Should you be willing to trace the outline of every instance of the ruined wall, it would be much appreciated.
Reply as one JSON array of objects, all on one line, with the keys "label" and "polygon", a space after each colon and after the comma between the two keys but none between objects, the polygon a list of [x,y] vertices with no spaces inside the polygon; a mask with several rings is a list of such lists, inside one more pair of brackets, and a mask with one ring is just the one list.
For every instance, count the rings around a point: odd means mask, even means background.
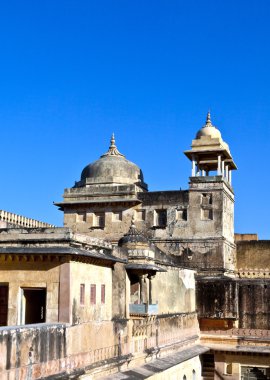
[{"label": "ruined wall", "polygon": [[58,322],[58,309],[59,275],[59,263],[47,261],[28,261],[24,260],[18,261],[15,258],[15,261],[0,261],[0,282],[9,286],[8,295],[8,326],[21,324],[19,310],[21,307],[21,288],[46,288],[46,322],[52,323],[54,322]]},{"label": "ruined wall", "polygon": [[[95,320],[96,321],[111,320],[112,316],[112,269],[110,268],[81,263],[79,262],[70,262],[70,274],[71,288],[70,292],[71,302],[70,302],[72,310],[71,309],[72,316],[71,318],[72,324],[82,323]],[[105,298],[102,302],[102,286],[105,286]],[[95,289],[92,294],[92,302],[91,299],[91,285],[95,285]],[[84,296],[82,300],[82,294],[81,285],[84,285]],[[93,298],[93,294],[95,292],[95,301]]]}]

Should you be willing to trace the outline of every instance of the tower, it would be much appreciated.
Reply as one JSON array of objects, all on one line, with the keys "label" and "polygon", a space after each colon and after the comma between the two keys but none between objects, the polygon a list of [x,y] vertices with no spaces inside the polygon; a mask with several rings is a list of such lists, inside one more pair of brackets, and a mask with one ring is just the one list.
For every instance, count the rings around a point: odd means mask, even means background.
[{"label": "tower", "polygon": [[210,111],[208,112],[205,125],[198,131],[195,138],[192,142],[191,149],[184,152],[187,157],[192,161],[192,171],[189,186],[189,216],[190,226],[193,226],[192,236],[196,239],[202,240],[210,246],[210,251],[197,258],[199,267],[206,271],[221,273],[232,274],[235,262],[234,227],[234,194],[232,186],[232,170],[236,170],[236,166],[231,155],[228,144],[223,141],[220,131],[211,123]]},{"label": "tower", "polygon": [[234,241],[234,192],[232,186],[232,172],[236,167],[230,152],[228,144],[223,141],[220,131],[212,125],[209,111],[205,124],[197,133],[190,150],[183,152],[192,162],[192,172],[189,185],[189,221],[193,229],[193,236],[194,264],[197,268],[197,304],[201,328],[212,328],[216,326],[224,327],[233,326],[238,317],[238,284],[235,278],[236,248]]}]

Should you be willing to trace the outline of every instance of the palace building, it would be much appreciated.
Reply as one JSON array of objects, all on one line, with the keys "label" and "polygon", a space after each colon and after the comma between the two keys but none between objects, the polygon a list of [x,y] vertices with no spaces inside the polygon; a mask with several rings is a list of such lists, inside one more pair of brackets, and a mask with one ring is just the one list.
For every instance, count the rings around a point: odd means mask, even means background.
[{"label": "palace building", "polygon": [[234,230],[234,192],[232,184],[232,171],[237,169],[228,145],[223,139],[220,131],[212,124],[209,112],[205,124],[196,134],[189,149],[183,152],[191,163],[189,186],[186,190],[149,191],[141,169],[119,152],[113,135],[107,152],[83,169],[80,178],[73,187],[64,190],[63,199],[54,204],[63,212],[64,227],[57,227],[0,210],[0,379],[147,379],[264,380],[270,379],[270,241],[260,241],[256,234],[236,234]]}]

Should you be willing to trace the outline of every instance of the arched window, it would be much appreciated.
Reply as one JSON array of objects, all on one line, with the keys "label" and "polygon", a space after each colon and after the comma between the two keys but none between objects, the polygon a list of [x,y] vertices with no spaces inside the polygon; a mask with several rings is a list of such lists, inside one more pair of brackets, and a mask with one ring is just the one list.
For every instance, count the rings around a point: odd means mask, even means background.
[{"label": "arched window", "polygon": [[232,363],[228,363],[230,364],[226,364],[226,374],[231,375],[232,373]]},{"label": "arched window", "polygon": [[183,377],[183,380],[187,380],[187,378],[185,374]]},{"label": "arched window", "polygon": [[192,375],[192,380],[196,380],[196,372],[193,368]]}]

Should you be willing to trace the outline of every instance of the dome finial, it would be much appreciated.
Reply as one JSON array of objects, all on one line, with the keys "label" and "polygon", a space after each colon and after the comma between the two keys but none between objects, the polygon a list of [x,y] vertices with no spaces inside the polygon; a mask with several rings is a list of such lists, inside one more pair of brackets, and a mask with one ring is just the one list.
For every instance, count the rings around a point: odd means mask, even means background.
[{"label": "dome finial", "polygon": [[210,109],[207,114],[206,122],[206,126],[212,126],[211,119]]},{"label": "dome finial", "polygon": [[115,144],[115,137],[113,132],[110,140],[110,146],[108,152],[102,155],[101,157],[108,156],[120,156],[124,157],[124,155],[119,152]]},{"label": "dome finial", "polygon": [[135,229],[136,228],[135,223],[135,218],[134,213],[131,220],[131,226],[130,227],[131,229]]},{"label": "dome finial", "polygon": [[115,137],[113,132],[111,137],[110,144],[111,142],[110,148],[113,147],[115,147]]}]

